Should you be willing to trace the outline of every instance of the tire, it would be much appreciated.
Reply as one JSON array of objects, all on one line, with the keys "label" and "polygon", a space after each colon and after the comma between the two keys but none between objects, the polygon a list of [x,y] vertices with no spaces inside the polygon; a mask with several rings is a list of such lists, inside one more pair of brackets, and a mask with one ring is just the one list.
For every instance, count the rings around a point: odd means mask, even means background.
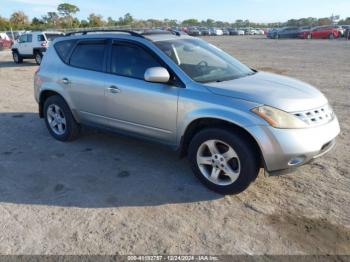
[{"label": "tire", "polygon": [[[203,130],[196,134],[190,143],[189,147],[188,156],[193,172],[200,181],[211,190],[221,194],[238,194],[244,191],[257,177],[260,169],[257,154],[252,148],[255,148],[244,136],[236,133],[232,130],[226,129],[211,128]],[[210,150],[208,145],[214,145],[215,150]],[[212,151],[217,152],[217,154],[212,154]],[[226,175],[226,170],[230,171]],[[232,179],[232,173],[234,178]]]},{"label": "tire", "polygon": [[35,54],[35,60],[38,66],[39,65],[41,64],[43,55],[42,54],[40,51],[36,51]]},{"label": "tire", "polygon": [[16,64],[19,64],[23,62],[23,59],[18,52],[19,51],[14,51],[13,54],[13,59]]},{"label": "tire", "polygon": [[50,97],[45,101],[44,106],[44,117],[46,125],[51,135],[56,139],[63,142],[72,141],[78,138],[80,131],[80,126],[75,120],[73,116],[69,107],[62,97],[58,95],[55,95]]}]

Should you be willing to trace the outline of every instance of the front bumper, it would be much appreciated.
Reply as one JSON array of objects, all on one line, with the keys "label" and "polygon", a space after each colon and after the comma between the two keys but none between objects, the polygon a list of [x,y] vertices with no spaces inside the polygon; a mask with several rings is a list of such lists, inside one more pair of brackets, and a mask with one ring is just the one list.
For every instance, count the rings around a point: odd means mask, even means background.
[{"label": "front bumper", "polygon": [[297,167],[301,166],[329,152],[335,145],[335,139],[341,131],[336,117],[330,122],[320,126],[303,129],[279,129],[268,126],[256,126],[249,128],[259,145],[264,159],[266,175],[275,175],[292,172]]}]

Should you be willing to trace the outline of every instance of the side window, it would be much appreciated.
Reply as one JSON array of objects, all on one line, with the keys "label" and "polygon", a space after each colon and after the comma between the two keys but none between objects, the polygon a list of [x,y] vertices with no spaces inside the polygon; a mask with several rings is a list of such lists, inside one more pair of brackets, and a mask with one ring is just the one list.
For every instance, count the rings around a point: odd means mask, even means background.
[{"label": "side window", "polygon": [[63,41],[57,42],[54,46],[56,51],[58,55],[63,61],[63,62],[68,63],[69,56],[71,51],[74,47],[76,43],[76,40],[66,40],[68,41]]},{"label": "side window", "polygon": [[37,37],[37,41],[40,42],[46,41],[44,35],[40,34],[42,35],[38,35]]},{"label": "side window", "polygon": [[23,43],[27,42],[27,35],[25,34],[23,35],[21,35],[19,39],[20,44],[21,43]]},{"label": "side window", "polygon": [[143,48],[136,45],[130,44],[116,44],[112,46],[111,71],[113,74],[140,79],[144,79],[145,72],[148,68],[161,66],[157,60]]},{"label": "side window", "polygon": [[70,65],[81,68],[90,70],[99,71],[103,71],[104,54],[106,45],[103,43],[90,43],[86,42],[88,43],[80,43],[75,49],[70,59]]},{"label": "side window", "polygon": [[27,42],[32,42],[32,34],[28,34],[27,37]]}]

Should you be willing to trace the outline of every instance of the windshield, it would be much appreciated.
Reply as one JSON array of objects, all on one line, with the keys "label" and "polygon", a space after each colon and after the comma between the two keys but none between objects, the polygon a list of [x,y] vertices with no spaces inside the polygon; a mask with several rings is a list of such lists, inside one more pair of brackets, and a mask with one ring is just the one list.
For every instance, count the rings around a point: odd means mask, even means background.
[{"label": "windshield", "polygon": [[179,39],[175,40],[161,41],[154,43],[168,56],[191,78],[195,81],[200,83],[219,82],[240,78],[248,75],[255,74],[252,70],[218,48],[200,39]]}]

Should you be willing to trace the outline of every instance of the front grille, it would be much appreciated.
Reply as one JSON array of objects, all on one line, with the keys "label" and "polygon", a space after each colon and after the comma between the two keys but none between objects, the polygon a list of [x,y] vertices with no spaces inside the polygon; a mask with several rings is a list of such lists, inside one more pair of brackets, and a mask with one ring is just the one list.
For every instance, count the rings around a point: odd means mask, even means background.
[{"label": "front grille", "polygon": [[293,113],[294,115],[311,126],[313,126],[325,124],[329,122],[334,118],[334,114],[333,111],[329,105],[327,105],[316,109]]}]

